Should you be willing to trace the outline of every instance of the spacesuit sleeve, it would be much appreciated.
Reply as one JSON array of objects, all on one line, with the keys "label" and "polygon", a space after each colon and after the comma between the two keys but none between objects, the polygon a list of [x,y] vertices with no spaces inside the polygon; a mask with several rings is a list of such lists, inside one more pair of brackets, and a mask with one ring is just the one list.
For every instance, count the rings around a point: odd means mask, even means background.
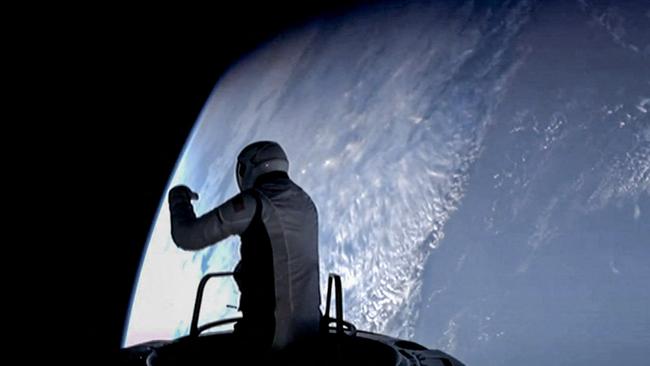
[{"label": "spacesuit sleeve", "polygon": [[170,200],[171,234],[176,245],[180,248],[186,250],[198,250],[220,241],[232,235],[240,234],[246,230],[254,216],[257,208],[257,201],[251,193],[243,192],[233,197],[221,205],[200,217],[196,217],[190,200]]}]

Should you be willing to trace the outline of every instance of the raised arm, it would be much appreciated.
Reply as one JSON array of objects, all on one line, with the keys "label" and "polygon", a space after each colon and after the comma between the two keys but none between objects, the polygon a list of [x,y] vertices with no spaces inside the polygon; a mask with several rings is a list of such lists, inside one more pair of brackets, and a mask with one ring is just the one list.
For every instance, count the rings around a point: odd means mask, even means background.
[{"label": "raised arm", "polygon": [[233,197],[218,207],[200,217],[196,217],[191,201],[193,199],[198,199],[198,195],[185,186],[176,186],[170,190],[168,198],[171,220],[171,232],[173,240],[178,247],[185,250],[198,250],[220,241],[231,235],[239,234],[246,230],[254,216],[257,208],[257,202],[253,195],[246,191]]}]

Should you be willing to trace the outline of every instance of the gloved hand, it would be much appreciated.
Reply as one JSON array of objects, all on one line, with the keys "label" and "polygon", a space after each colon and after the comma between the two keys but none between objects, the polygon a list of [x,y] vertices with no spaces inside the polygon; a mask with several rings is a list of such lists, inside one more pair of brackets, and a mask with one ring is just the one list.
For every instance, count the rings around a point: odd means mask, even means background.
[{"label": "gloved hand", "polygon": [[194,192],[188,187],[184,185],[179,185],[174,187],[169,191],[168,198],[169,204],[172,205],[179,202],[188,202],[192,200],[198,200],[199,198],[198,194]]}]

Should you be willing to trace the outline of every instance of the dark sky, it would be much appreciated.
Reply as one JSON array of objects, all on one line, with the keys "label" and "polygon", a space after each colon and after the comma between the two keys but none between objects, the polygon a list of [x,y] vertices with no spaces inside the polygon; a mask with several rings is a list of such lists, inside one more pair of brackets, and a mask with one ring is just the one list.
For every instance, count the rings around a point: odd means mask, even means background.
[{"label": "dark sky", "polygon": [[[225,6],[198,8],[116,8],[92,9],[79,13],[80,9],[55,9],[66,15],[48,17],[41,31],[28,42],[18,42],[17,52],[29,52],[25,66],[31,73],[30,81],[22,83],[25,88],[38,91],[36,98],[45,104],[31,117],[39,121],[38,155],[36,175],[47,180],[30,182],[43,192],[48,214],[55,223],[42,255],[43,260],[55,266],[53,284],[42,284],[45,290],[34,305],[37,309],[50,308],[52,312],[42,316],[44,321],[57,320],[57,329],[75,324],[69,330],[72,344],[98,355],[120,346],[132,288],[143,248],[166,184],[182,147],[205,101],[218,79],[230,64],[282,30],[301,24],[313,17],[333,14],[355,5],[348,1],[310,1],[308,5],[257,1]],[[31,107],[23,115],[33,112]]]}]

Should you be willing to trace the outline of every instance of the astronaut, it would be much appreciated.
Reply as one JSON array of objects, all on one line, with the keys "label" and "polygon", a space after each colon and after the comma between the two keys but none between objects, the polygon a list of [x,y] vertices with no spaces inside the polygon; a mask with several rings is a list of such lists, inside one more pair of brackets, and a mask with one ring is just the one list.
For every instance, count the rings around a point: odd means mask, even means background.
[{"label": "astronaut", "polygon": [[241,239],[240,253],[242,258],[236,267],[234,277],[241,293],[239,307],[243,317],[235,326],[234,334],[250,342],[276,349],[281,349],[303,337],[314,335],[318,330],[320,318],[319,262],[318,255],[318,216],[316,207],[308,195],[288,177],[289,164],[286,154],[278,143],[270,141],[259,141],[246,146],[237,157],[236,179],[241,192],[199,218],[195,214],[191,201],[198,199],[198,195],[186,186],[182,185],[171,188],[168,198],[171,218],[171,231],[173,240],[180,249],[196,251],[216,243],[232,235],[239,235]]}]

